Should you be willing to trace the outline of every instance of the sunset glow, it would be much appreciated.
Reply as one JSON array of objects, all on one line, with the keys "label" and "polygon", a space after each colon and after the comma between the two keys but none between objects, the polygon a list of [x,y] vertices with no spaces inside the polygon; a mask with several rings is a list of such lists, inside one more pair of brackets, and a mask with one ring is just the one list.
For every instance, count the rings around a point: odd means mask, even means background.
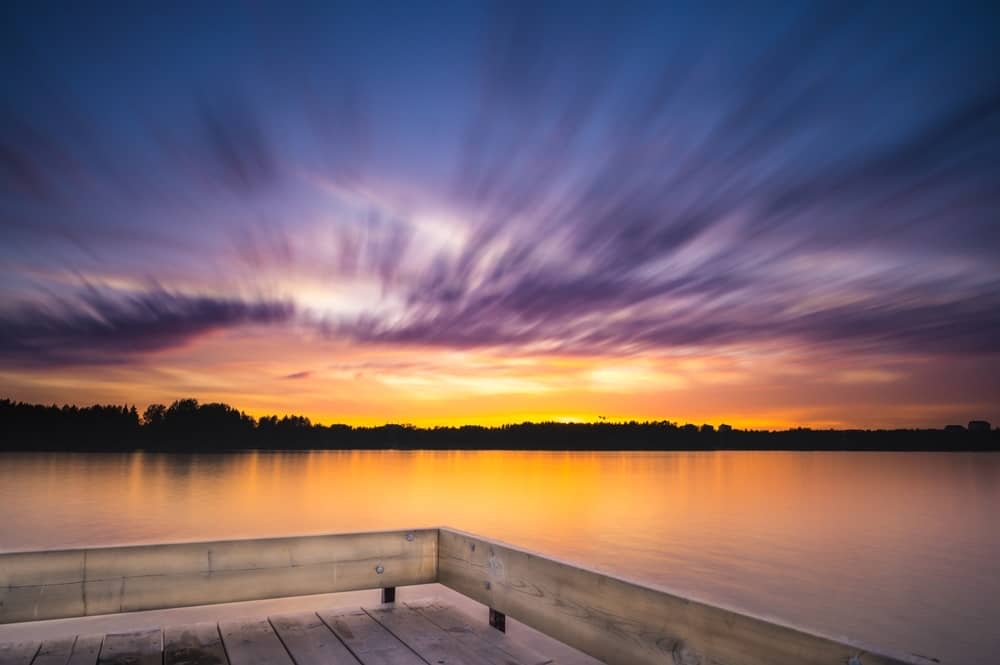
[{"label": "sunset glow", "polygon": [[253,415],[301,413],[320,423],[498,424],[531,420],[668,420],[752,428],[940,426],[979,418],[1000,422],[1000,83],[991,10],[954,15],[944,5],[901,15],[889,5],[851,17],[801,4],[769,16],[734,10],[722,21],[694,5],[676,16],[658,3],[628,16],[595,10],[569,19],[553,5],[533,11],[462,4],[445,9],[328,9],[304,16],[278,11],[171,11],[154,19],[125,9],[112,19],[12,11],[2,22],[4,98],[0,111],[0,397],[40,403],[168,403],[180,397],[227,402]]}]

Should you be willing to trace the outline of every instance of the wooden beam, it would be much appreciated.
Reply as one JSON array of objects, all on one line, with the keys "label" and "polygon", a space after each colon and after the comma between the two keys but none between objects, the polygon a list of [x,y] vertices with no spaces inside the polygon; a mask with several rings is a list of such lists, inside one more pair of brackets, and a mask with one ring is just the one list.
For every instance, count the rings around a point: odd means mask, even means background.
[{"label": "wooden beam", "polygon": [[116,634],[109,634],[105,637],[98,661],[99,665],[162,665],[162,632],[160,628]]},{"label": "wooden beam", "polygon": [[354,656],[340,640],[319,618],[313,611],[271,616],[269,620],[287,650],[297,665],[358,665],[359,661]]},{"label": "wooden beam", "polygon": [[76,640],[67,665],[95,665],[103,644],[104,635],[79,635]]},{"label": "wooden beam", "polygon": [[847,665],[932,665],[933,661],[917,656],[883,653],[855,644],[834,640],[744,614],[686,599],[659,589],[569,564],[535,553],[451,529],[441,528],[439,534],[438,582],[611,665],[661,665],[668,662],[689,665]]},{"label": "wooden beam", "polygon": [[236,619],[219,623],[219,630],[231,665],[296,665],[266,618],[259,619]]},{"label": "wooden beam", "polygon": [[213,622],[204,622],[195,624],[169,627],[165,627],[163,633],[163,665],[229,665],[217,624]]},{"label": "wooden beam", "polygon": [[[910,654],[895,654],[677,596],[663,589],[598,572],[467,533],[445,528],[432,529],[22,553],[0,553],[0,623],[155,609],[438,582],[611,665],[673,662],[688,665],[845,665],[933,665],[937,660]],[[365,643],[337,629],[352,626],[363,633],[384,629],[366,615],[337,617],[337,627],[323,614],[319,615],[356,655]],[[0,665],[30,665],[39,644],[0,648]],[[84,646],[78,639],[67,665],[93,665],[100,642]],[[119,646],[113,639],[101,652],[101,662]],[[406,661],[405,652],[391,656]],[[54,651],[52,661],[62,657]]]},{"label": "wooden beam", "polygon": [[361,609],[318,611],[318,616],[336,635],[358,660],[365,665],[428,665],[425,661]]},{"label": "wooden beam", "polygon": [[32,662],[32,665],[66,665],[72,653],[76,640],[76,636],[49,640],[43,642],[37,654]]},{"label": "wooden beam", "polygon": [[410,608],[448,633],[452,638],[491,660],[496,660],[498,665],[545,665],[553,661],[545,656],[506,635],[486,625],[481,620],[477,622],[451,606],[436,600],[423,600],[404,603]]},{"label": "wooden beam", "polygon": [[437,529],[414,530],[104,548],[0,554],[0,623],[4,623],[178,607],[429,583],[437,578]]},{"label": "wooden beam", "polygon": [[440,665],[495,665],[493,661],[486,658],[453,639],[447,632],[406,606],[393,606],[383,605],[376,608],[363,608],[365,612],[428,663],[434,663]]},{"label": "wooden beam", "polygon": [[0,643],[0,665],[30,665],[40,647],[40,641],[18,641],[20,642]]}]

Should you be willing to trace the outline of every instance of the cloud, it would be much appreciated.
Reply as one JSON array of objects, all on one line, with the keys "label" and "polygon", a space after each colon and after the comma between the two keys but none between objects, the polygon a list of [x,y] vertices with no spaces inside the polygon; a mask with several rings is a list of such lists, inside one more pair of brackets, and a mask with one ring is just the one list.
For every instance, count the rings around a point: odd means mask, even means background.
[{"label": "cloud", "polygon": [[[993,353],[1000,306],[1000,93],[997,67],[987,67],[996,29],[977,9],[911,12],[838,3],[785,9],[762,19],[759,7],[712,13],[698,2],[673,16],[595,8],[570,17],[556,7],[507,3],[489,13],[484,27],[456,18],[444,35],[412,34],[404,54],[380,15],[365,33],[365,16],[336,17],[337,30],[368,37],[333,41],[317,17],[290,24],[266,53],[236,29],[190,51],[231,54],[174,70],[148,90],[125,75],[104,103],[125,118],[97,113],[68,94],[43,96],[44,108],[69,108],[53,120],[13,95],[0,130],[0,224],[18,227],[17,250],[0,251],[0,273],[10,294],[32,300],[40,288],[65,294],[67,286],[36,279],[37,267],[105,268],[121,281],[156,280],[189,292],[285,294],[289,302],[251,303],[226,295],[200,300],[159,293],[8,314],[3,321],[3,357],[52,361],[82,356],[104,359],[168,348],[216,328],[290,319],[298,312],[328,334],[367,343],[464,347],[501,346],[604,354],[773,342],[874,349],[887,353]],[[445,220],[444,241],[419,220]],[[162,34],[187,34],[169,21]]]},{"label": "cloud", "polygon": [[288,322],[294,315],[294,306],[288,302],[270,301],[249,302],[237,299],[185,295],[156,290],[143,293],[110,295],[92,291],[83,295],[80,302],[26,306],[0,314],[0,361],[7,365],[40,366],[44,367],[125,362],[136,355],[172,349],[212,332],[248,325],[267,325]]}]

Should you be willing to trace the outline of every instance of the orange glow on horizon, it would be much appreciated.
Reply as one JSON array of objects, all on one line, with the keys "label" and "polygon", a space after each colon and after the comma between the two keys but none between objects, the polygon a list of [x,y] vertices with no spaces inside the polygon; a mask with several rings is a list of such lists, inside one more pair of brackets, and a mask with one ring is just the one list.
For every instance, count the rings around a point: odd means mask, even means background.
[{"label": "orange glow on horizon", "polygon": [[266,415],[303,415],[318,423],[369,426],[391,423],[421,426],[496,425],[525,422],[670,421],[682,424],[728,424],[739,429],[940,427],[947,423],[981,419],[1000,421],[996,407],[976,385],[993,380],[975,359],[822,355],[776,344],[613,357],[528,352],[508,349],[457,350],[428,347],[363,346],[262,328],[206,336],[184,347],[151,355],[138,363],[34,372],[29,369],[0,371],[5,397],[28,402],[88,404],[100,403],[135,404],[141,411],[147,405],[191,397],[203,402],[224,402],[255,417]]}]

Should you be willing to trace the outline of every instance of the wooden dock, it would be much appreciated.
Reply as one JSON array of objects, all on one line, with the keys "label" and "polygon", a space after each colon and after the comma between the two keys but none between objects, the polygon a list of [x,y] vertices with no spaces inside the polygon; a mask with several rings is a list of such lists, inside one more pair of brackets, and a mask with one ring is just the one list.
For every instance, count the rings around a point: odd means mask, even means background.
[{"label": "wooden dock", "polygon": [[83,635],[44,641],[27,641],[0,645],[0,665],[544,665],[553,661],[483,623],[472,622],[461,612],[437,600],[412,603],[285,614],[249,619],[237,619],[102,635]]},{"label": "wooden dock", "polygon": [[[599,572],[486,538],[442,527],[430,529],[0,554],[0,623],[14,623],[382,588],[383,605],[346,614],[299,618],[300,624],[278,616],[245,624],[221,623],[180,634],[169,631],[129,637],[108,635],[91,662],[76,662],[75,649],[62,661],[66,643],[3,647],[2,665],[253,665],[320,665],[296,657],[296,648],[314,656],[320,642],[328,652],[340,648],[360,663],[499,663],[511,665],[527,661],[488,659],[508,649],[502,645],[507,616],[609,665],[929,665],[948,665],[939,659],[870,646],[679,596],[669,590]],[[396,586],[439,584],[487,607],[489,622],[461,628],[445,625],[448,612],[393,604]],[[188,642],[209,657],[170,656]],[[212,639],[217,632],[221,644],[210,653],[197,640]],[[150,645],[163,645],[163,656],[137,656],[154,649]],[[93,649],[91,641],[78,642],[86,655]]]}]

